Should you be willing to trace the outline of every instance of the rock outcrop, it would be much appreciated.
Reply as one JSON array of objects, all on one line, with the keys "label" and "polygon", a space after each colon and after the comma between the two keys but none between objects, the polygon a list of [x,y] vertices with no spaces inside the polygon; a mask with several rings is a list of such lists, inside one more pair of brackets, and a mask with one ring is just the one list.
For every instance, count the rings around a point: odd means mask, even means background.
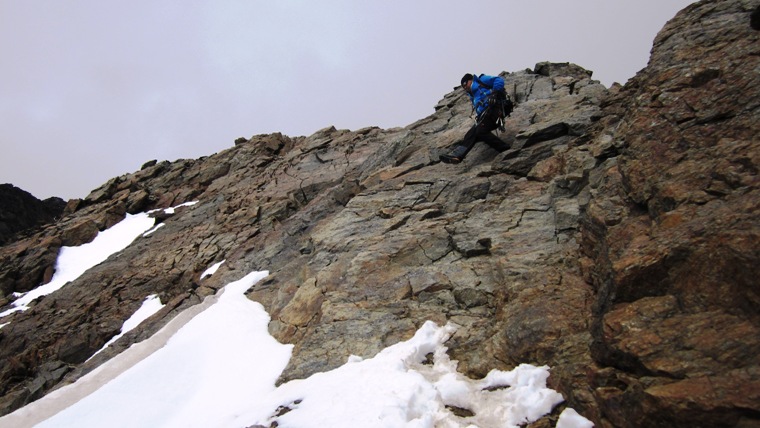
[{"label": "rock outcrop", "polygon": [[65,201],[55,197],[41,201],[29,193],[10,184],[0,184],[0,246],[13,240],[17,233],[52,222],[62,214],[65,207]]},{"label": "rock outcrop", "polygon": [[[229,149],[202,159],[147,163],[140,171],[113,179],[82,200],[69,201],[62,219],[0,248],[0,288],[6,302],[50,278],[59,247],[84,243],[128,214],[198,200],[198,205],[153,214],[165,225],[28,309],[6,317],[0,333],[0,406],[5,413],[81,376],[133,342],[149,336],[177,313],[252,270],[270,270],[270,276],[249,290],[249,297],[262,303],[272,316],[270,331],[278,340],[296,345],[283,381],[341,366],[350,354],[366,357],[413,334],[425,319],[462,326],[447,345],[462,371],[477,377],[524,362],[552,366],[551,386],[565,396],[569,405],[600,426],[752,426],[760,424],[758,281],[758,141],[758,33],[750,28],[751,2],[713,0],[691,5],[669,22],[656,39],[649,65],[627,84],[608,89],[591,79],[591,72],[572,64],[539,63],[534,69],[503,74],[508,91],[517,105],[502,135],[513,147],[500,155],[481,143],[458,166],[438,163],[438,154],[462,137],[471,124],[469,100],[460,90],[446,95],[428,117],[403,128],[348,131],[328,127],[306,138],[273,134],[240,139]],[[167,305],[151,319],[87,362],[149,294],[158,294]],[[200,273],[220,260],[226,260],[216,274],[201,281]]]},{"label": "rock outcrop", "polygon": [[749,26],[750,2],[701,2],[691,6],[664,27],[655,40],[650,62],[611,103],[623,113],[609,132],[622,148],[617,164],[600,171],[591,187],[592,198],[582,217],[583,252],[595,287],[592,353],[595,361],[605,367],[592,382],[606,417],[616,425],[646,426],[661,425],[722,426],[757,421],[760,398],[760,286],[760,248],[758,170],[760,163],[758,91],[760,38]]}]

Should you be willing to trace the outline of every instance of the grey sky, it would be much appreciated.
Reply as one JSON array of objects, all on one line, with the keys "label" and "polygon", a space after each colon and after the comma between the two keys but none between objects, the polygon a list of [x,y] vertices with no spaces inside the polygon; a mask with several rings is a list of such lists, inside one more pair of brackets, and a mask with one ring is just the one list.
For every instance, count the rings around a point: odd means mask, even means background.
[{"label": "grey sky", "polygon": [[435,103],[453,88],[465,72],[493,74],[530,68],[540,61],[572,62],[594,71],[594,78],[606,85],[624,82],[646,65],[655,33],[691,0],[468,0],[299,1],[291,0],[135,0],[131,1],[77,0],[0,0],[0,183],[11,183],[40,197],[59,196],[65,199],[82,197],[112,177],[137,170],[145,161],[201,157],[231,147],[236,137],[275,132],[303,136],[330,125],[351,130],[373,125],[385,128],[405,126],[432,113]]}]

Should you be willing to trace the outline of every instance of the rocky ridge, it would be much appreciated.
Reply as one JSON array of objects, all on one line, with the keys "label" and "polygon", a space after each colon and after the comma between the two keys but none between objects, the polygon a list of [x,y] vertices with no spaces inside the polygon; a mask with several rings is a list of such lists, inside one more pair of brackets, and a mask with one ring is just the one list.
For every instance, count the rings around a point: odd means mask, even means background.
[{"label": "rocky ridge", "polygon": [[[533,69],[503,74],[516,107],[502,136],[513,148],[501,155],[479,144],[461,165],[440,164],[436,156],[463,135],[472,122],[468,100],[460,90],[447,94],[428,117],[403,128],[348,131],[328,127],[306,138],[271,134],[239,139],[233,148],[201,159],[146,163],[140,171],[112,179],[85,198],[68,202],[62,219],[0,248],[0,289],[5,302],[51,278],[59,247],[83,244],[126,215],[197,200],[197,205],[154,214],[165,226],[103,262],[57,292],[38,300],[29,311],[8,316],[0,333],[0,406],[6,413],[76,378],[136,341],[149,336],[179,312],[252,270],[270,270],[269,277],[249,290],[249,297],[262,303],[273,318],[269,330],[278,340],[296,345],[283,381],[340,366],[350,354],[366,357],[413,334],[425,319],[462,326],[447,345],[463,372],[478,378],[493,368],[508,369],[522,362],[552,366],[551,386],[566,397],[568,404],[600,426],[755,426],[760,424],[760,320],[758,316],[758,163],[758,32],[750,28],[751,1],[713,1],[692,4],[666,25],[655,40],[649,65],[623,87],[607,88],[591,79],[591,72],[572,64],[540,63]],[[84,362],[114,334],[148,294],[158,294],[167,307],[88,362]],[[220,260],[227,260],[215,275],[201,281],[200,273]],[[551,416],[535,425],[551,425]]]},{"label": "rocky ridge", "polygon": [[0,221],[0,245],[16,240],[16,235],[32,228],[52,222],[61,215],[67,202],[59,198],[49,198],[43,201],[39,200],[29,193],[10,184],[0,184]]}]

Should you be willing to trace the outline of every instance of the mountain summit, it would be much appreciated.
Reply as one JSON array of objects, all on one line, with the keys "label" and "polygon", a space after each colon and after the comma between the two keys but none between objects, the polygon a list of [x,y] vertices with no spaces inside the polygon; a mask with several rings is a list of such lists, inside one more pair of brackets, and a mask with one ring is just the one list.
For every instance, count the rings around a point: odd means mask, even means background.
[{"label": "mountain summit", "polygon": [[[7,310],[16,297],[52,280],[60,249],[83,245],[127,216],[148,212],[162,228],[140,236],[123,249],[55,291],[0,319],[0,397],[0,409],[6,414],[89,372],[132,344],[148,338],[184,310],[251,271],[271,272],[246,292],[270,314],[269,333],[282,343],[293,344],[292,356],[279,381],[284,382],[337,368],[351,355],[369,358],[388,346],[410,339],[426,321],[460,326],[446,344],[461,373],[482,379],[491,369],[508,370],[523,363],[551,366],[550,386],[563,395],[568,405],[600,427],[681,426],[755,426],[760,424],[760,297],[759,208],[760,124],[760,33],[750,26],[753,1],[705,0],[685,8],[656,36],[649,64],[624,86],[604,87],[584,68],[568,63],[539,63],[531,70],[502,73],[508,93],[517,104],[501,136],[513,146],[501,155],[479,143],[461,165],[440,164],[437,157],[463,136],[472,123],[470,102],[460,89],[445,95],[432,115],[403,128],[343,130],[328,127],[306,138],[272,134],[239,139],[232,148],[201,159],[146,163],[140,171],[114,178],[83,199],[69,201],[61,218],[0,248],[0,291]],[[165,305],[137,327],[98,353],[149,295],[157,295]],[[550,426],[557,417],[554,413],[534,426]],[[202,275],[214,265],[214,275]]]}]

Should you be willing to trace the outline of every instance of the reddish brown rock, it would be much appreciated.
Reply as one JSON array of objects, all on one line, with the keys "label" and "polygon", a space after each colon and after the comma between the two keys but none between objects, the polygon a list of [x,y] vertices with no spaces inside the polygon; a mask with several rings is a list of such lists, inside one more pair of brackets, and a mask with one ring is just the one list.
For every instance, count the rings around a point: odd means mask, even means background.
[{"label": "reddish brown rock", "polygon": [[715,1],[692,5],[667,24],[656,39],[649,65],[621,90],[632,100],[613,135],[624,142],[617,170],[607,170],[605,183],[596,190],[585,215],[584,250],[596,263],[593,276],[599,293],[595,307],[594,358],[630,380],[618,386],[602,385],[594,393],[604,402],[637,402],[642,404],[618,407],[608,421],[617,426],[731,426],[749,423],[760,410],[758,379],[760,345],[760,281],[759,229],[757,220],[760,198],[757,173],[760,160],[757,59],[759,36],[745,23],[751,8],[743,2]]}]

